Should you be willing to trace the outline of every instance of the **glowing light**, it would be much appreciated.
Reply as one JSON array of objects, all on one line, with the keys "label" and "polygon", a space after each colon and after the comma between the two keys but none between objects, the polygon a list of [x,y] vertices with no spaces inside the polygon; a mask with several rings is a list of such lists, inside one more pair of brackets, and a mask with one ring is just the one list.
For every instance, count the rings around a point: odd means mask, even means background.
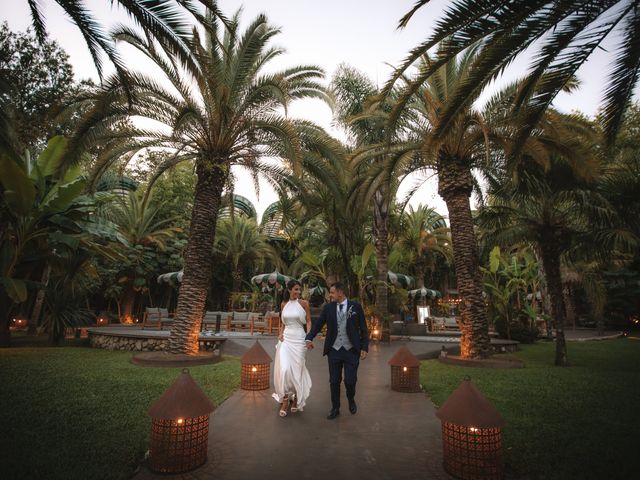
[{"label": "glowing light", "polygon": [[474,427],[469,427],[469,431],[475,433],[476,433],[480,430],[478,428]]},{"label": "glowing light", "polygon": [[374,335],[378,335],[379,331],[380,330],[375,329],[373,332]]},{"label": "glowing light", "polygon": [[178,418],[176,422],[178,425],[182,425],[184,423],[184,419],[180,418]]},{"label": "glowing light", "polygon": [[406,372],[407,371],[407,367],[405,365],[403,368],[403,372]]},{"label": "glowing light", "polygon": [[257,367],[255,366],[252,367],[252,372],[255,372],[253,373],[257,372]]}]

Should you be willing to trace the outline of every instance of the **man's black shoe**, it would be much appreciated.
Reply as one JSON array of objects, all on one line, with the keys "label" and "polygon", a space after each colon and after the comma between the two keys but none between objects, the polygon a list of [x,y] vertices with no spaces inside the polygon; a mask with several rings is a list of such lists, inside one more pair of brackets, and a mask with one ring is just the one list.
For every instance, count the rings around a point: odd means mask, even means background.
[{"label": "man's black shoe", "polygon": [[349,400],[349,410],[351,414],[356,414],[357,410],[357,406],[354,400]]},{"label": "man's black shoe", "polygon": [[334,419],[340,414],[339,409],[333,408],[332,408],[329,413],[327,417],[327,419],[332,420]]}]

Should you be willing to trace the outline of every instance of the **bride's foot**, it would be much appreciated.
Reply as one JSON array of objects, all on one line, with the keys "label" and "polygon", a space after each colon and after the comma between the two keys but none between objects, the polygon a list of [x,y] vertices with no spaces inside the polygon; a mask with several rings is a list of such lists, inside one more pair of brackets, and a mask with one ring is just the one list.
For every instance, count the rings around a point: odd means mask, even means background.
[{"label": "bride's foot", "polygon": [[297,399],[294,395],[292,402],[291,408],[291,412],[294,413],[298,412],[299,410],[297,406]]},{"label": "bride's foot", "polygon": [[285,396],[283,399],[283,401],[280,405],[279,416],[282,417],[286,417],[289,404],[289,398]]}]

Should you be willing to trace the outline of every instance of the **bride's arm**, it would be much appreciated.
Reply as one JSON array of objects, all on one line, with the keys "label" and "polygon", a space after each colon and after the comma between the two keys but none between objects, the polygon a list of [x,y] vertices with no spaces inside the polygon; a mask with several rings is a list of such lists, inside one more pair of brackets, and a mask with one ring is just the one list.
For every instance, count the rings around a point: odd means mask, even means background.
[{"label": "bride's arm", "polygon": [[306,315],[306,332],[310,332],[312,324],[312,323],[309,304],[307,301],[302,301],[301,304],[303,305]]},{"label": "bride's arm", "polygon": [[282,342],[284,339],[283,335],[283,331],[284,327],[282,317],[282,313],[285,303],[281,302],[279,317],[278,339]]}]

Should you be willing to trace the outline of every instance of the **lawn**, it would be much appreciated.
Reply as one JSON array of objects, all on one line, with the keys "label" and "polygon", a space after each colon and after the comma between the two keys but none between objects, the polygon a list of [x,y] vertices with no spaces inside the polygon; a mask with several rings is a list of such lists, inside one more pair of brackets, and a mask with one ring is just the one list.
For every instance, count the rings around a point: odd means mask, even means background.
[{"label": "lawn", "polygon": [[[77,346],[54,348],[34,347],[16,348],[0,350],[0,425],[1,477],[7,479],[122,479],[131,477],[147,450],[151,422],[145,411],[175,379],[181,371],[177,368],[143,368],[130,363],[131,353],[100,350]],[[215,365],[191,367],[190,374],[217,406],[239,386],[240,363],[237,359],[226,357],[224,361]]]},{"label": "lawn", "polygon": [[522,346],[522,350],[514,355],[526,362],[525,369],[478,369],[444,365],[435,360],[422,362],[421,381],[436,406],[440,406],[467,374],[473,382],[505,418],[507,423],[503,432],[507,478],[577,479],[634,478],[640,470],[640,458],[638,452],[640,421],[640,341],[627,339],[605,341],[576,343],[572,342],[568,345],[570,367],[562,368],[552,366],[555,345],[548,343]]}]

